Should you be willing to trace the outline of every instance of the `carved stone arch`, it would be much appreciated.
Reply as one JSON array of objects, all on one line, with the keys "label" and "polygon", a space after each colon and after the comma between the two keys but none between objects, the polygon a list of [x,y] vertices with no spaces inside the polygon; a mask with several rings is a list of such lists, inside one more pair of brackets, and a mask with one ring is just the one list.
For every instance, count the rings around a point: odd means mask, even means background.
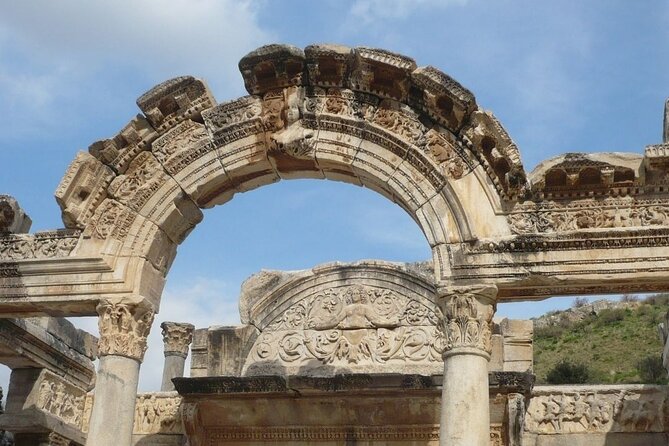
[{"label": "carved stone arch", "polygon": [[137,100],[144,115],[134,118],[116,137],[96,143],[74,160],[56,194],[67,226],[84,231],[76,251],[77,255],[102,255],[112,263],[126,258],[124,274],[139,278],[149,269],[155,269],[146,285],[138,282],[134,293],[149,292],[157,304],[161,281],[175,256],[176,247],[203,218],[201,210],[228,201],[233,195],[283,179],[316,178],[349,182],[375,190],[405,209],[422,230],[433,250],[436,274],[441,278],[450,277],[447,245],[511,233],[503,211],[504,203],[511,202],[523,191],[526,182],[517,148],[491,113],[478,110],[473,95],[448,76],[431,67],[417,68],[412,59],[382,50],[328,46],[308,46],[304,51],[290,46],[271,45],[252,52],[241,60],[240,67],[249,96],[217,105],[204,82],[191,77],[174,78],[155,87]]}]

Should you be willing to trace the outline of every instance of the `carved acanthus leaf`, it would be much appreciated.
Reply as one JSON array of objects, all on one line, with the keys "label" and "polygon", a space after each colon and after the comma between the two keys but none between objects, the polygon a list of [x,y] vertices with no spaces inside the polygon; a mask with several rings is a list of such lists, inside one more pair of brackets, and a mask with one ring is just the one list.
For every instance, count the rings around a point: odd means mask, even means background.
[{"label": "carved acanthus leaf", "polygon": [[154,310],[137,305],[107,302],[103,302],[98,305],[97,310],[99,317],[99,329],[100,333],[99,346],[99,356],[112,355],[124,356],[141,361],[147,348],[147,339],[154,316]]},{"label": "carved acanthus leaf", "polygon": [[188,356],[189,347],[193,338],[193,332],[195,327],[191,324],[170,322],[162,322],[161,326],[164,345],[164,349],[165,355],[174,354],[186,357]]}]

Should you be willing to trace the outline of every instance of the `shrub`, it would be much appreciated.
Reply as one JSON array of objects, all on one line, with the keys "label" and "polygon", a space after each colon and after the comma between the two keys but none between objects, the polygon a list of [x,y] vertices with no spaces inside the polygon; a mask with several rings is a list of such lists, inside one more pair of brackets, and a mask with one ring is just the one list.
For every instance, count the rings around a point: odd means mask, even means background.
[{"label": "shrub", "polygon": [[657,294],[649,296],[645,299],[645,302],[651,305],[658,306],[668,306],[669,304],[669,293],[659,293],[661,294]]},{"label": "shrub", "polygon": [[576,298],[575,298],[572,304],[572,307],[575,308],[579,308],[583,307],[588,304],[588,302],[587,298],[583,297],[578,297]]},{"label": "shrub", "polygon": [[602,325],[610,324],[618,322],[624,320],[626,315],[626,310],[621,308],[615,309],[605,309],[601,311],[598,315],[598,322]]},{"label": "shrub", "polygon": [[639,297],[637,295],[631,294],[623,294],[620,299],[621,302],[625,302],[629,303],[633,302],[637,302],[639,301]]},{"label": "shrub", "polygon": [[667,372],[663,365],[661,355],[651,355],[646,357],[637,363],[637,371],[643,383],[650,383],[659,384],[664,382],[666,378]]},{"label": "shrub", "polygon": [[539,327],[534,329],[534,334],[536,338],[558,338],[563,334],[564,330],[563,326],[553,325],[545,325],[547,326]]},{"label": "shrub", "polygon": [[565,359],[563,359],[554,366],[547,374],[546,381],[550,384],[582,384],[587,383],[591,375],[589,368],[583,364],[573,363]]}]

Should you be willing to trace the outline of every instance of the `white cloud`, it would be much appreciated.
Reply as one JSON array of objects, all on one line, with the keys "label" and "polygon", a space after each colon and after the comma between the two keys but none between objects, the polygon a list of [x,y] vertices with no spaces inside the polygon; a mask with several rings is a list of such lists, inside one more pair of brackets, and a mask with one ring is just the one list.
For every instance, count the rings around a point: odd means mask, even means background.
[{"label": "white cloud", "polygon": [[408,17],[418,10],[431,9],[435,10],[454,5],[465,5],[469,0],[356,0],[351,9],[351,14],[357,19],[367,23],[377,20],[384,19],[403,19]]},{"label": "white cloud", "polygon": [[236,63],[245,53],[272,40],[272,36],[259,27],[257,20],[257,2],[229,0],[157,0],[98,2],[34,0],[29,2],[10,2],[4,5],[0,20],[0,111],[4,119],[0,126],[4,138],[25,136],[28,132],[46,137],[61,124],[79,121],[78,109],[95,107],[96,102],[106,109],[125,107],[134,108],[132,101],[147,88],[176,75],[191,74],[206,79],[221,101],[244,93]]}]

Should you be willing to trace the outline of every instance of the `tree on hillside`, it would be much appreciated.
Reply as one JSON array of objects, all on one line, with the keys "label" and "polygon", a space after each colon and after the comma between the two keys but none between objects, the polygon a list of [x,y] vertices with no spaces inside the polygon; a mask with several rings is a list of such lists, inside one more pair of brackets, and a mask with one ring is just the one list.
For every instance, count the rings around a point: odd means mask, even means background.
[{"label": "tree on hillside", "polygon": [[589,368],[583,364],[573,363],[569,360],[563,359],[554,366],[547,374],[546,381],[550,384],[582,384],[587,383],[591,375]]}]

